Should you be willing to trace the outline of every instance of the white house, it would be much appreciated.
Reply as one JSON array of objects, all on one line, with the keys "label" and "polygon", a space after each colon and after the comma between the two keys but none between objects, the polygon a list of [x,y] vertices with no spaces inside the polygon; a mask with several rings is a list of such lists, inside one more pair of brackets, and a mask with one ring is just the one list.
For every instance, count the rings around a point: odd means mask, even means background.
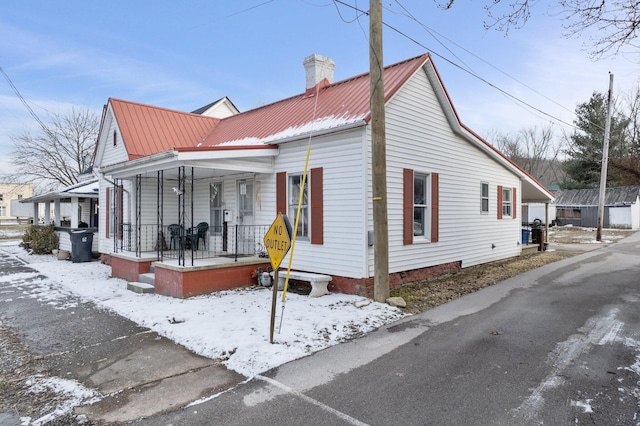
[{"label": "white house", "polygon": [[[305,191],[292,266],[294,270],[331,275],[330,290],[372,295],[374,270],[370,107],[368,73],[333,83],[333,61],[315,54],[305,60],[307,89],[298,95],[239,114],[226,98],[205,108],[207,115],[180,112],[110,98],[105,109],[93,165],[101,177],[99,249],[117,276],[136,282],[141,274],[154,273],[155,292],[180,297],[254,283],[257,267],[266,268],[262,238],[279,211],[294,218],[309,151]],[[390,282],[392,286],[445,271],[520,255],[521,224],[518,214],[522,201],[548,203],[554,198],[542,185],[461,123],[429,55],[425,54],[384,68],[385,87],[387,174]]]},{"label": "white house", "polygon": [[[22,199],[21,204],[29,206],[32,213],[33,223],[55,224],[59,239],[59,249],[71,252],[72,246],[70,234],[78,230],[97,232],[98,220],[98,199],[99,183],[98,178],[89,178],[78,183],[58,190]],[[98,252],[98,242],[96,238],[92,242],[92,252]]]}]

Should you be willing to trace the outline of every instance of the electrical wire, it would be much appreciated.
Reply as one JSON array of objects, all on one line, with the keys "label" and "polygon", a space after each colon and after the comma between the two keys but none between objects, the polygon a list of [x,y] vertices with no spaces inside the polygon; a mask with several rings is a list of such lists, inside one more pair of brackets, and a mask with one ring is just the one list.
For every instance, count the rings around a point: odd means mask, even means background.
[{"label": "electrical wire", "polygon": [[[432,49],[393,26],[383,21],[383,25],[389,29],[404,37],[410,41],[455,67],[468,74],[492,88],[496,90],[508,98],[514,101],[522,107],[526,107],[529,112],[534,111],[552,120],[563,124],[574,129],[579,129],[573,123],[569,123],[521,99],[489,81],[485,78],[470,70]],[[364,11],[355,6],[348,4],[341,0],[332,0],[335,2],[343,5],[363,14],[369,15],[369,11]],[[527,86],[515,79],[514,80],[526,87]],[[595,123],[592,124],[601,127]],[[493,66],[494,68],[498,69],[497,67]],[[505,72],[504,74],[508,76]]]}]

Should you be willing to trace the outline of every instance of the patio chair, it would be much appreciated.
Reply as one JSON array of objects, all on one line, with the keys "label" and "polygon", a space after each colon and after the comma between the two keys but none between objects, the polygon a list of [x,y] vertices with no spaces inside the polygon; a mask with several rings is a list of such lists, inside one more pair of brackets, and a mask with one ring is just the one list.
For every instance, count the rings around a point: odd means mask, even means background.
[{"label": "patio chair", "polygon": [[170,224],[168,228],[170,235],[170,249],[174,250],[178,248],[182,245],[181,237],[185,235],[180,224]]},{"label": "patio chair", "polygon": [[186,236],[188,237],[190,243],[194,245],[194,249],[197,250],[199,249],[199,241],[202,239],[205,250],[206,248],[206,236],[209,229],[209,224],[206,222],[199,222],[196,226],[190,235]]}]

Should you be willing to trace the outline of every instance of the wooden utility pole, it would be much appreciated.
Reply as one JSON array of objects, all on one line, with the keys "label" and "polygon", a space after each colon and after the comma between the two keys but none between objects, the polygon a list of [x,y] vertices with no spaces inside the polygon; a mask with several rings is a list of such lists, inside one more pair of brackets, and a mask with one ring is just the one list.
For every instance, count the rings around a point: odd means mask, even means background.
[{"label": "wooden utility pole", "polygon": [[389,284],[388,249],[387,189],[386,184],[386,139],[383,70],[382,27],[382,11],[381,0],[370,0],[369,18],[370,22],[370,47],[369,51],[370,67],[370,96],[372,147],[372,172],[374,239],[374,299],[379,302],[385,302],[390,295]]},{"label": "wooden utility pole", "polygon": [[610,72],[610,77],[608,97],[607,110],[603,148],[600,187],[599,199],[598,222],[596,241],[602,241],[602,231],[604,219],[604,207],[606,195],[606,185],[608,162],[609,139],[610,135],[610,125],[612,109],[612,96],[614,75]]}]

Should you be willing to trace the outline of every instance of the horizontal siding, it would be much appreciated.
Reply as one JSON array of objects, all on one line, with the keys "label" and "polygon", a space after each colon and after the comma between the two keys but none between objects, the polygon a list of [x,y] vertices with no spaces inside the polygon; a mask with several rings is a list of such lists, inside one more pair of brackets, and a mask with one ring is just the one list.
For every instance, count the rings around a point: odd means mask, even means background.
[{"label": "horizontal siding", "polygon": [[[128,155],[111,108],[109,108],[106,115],[103,129],[99,136],[97,154],[94,166],[99,167],[120,163],[129,160]],[[116,146],[113,146],[113,136],[115,130],[117,137],[117,141]]]},{"label": "horizontal siding", "polygon": [[[424,73],[418,72],[405,86],[388,105],[386,110],[388,219],[389,227],[389,271],[394,272],[415,269],[461,260],[463,267],[514,256],[520,253],[520,218],[497,220],[497,187],[517,188],[516,209],[520,208],[520,183],[517,177],[468,141],[453,133],[433,90]],[[440,189],[440,211],[439,243],[423,242],[404,246],[402,236],[403,223],[402,206],[403,168],[410,168],[422,173],[439,173]],[[490,209],[488,214],[480,213],[480,182],[489,182]],[[370,276],[373,276],[373,248],[369,252]],[[369,222],[373,223],[371,202],[369,204]],[[367,193],[372,194],[370,181]]]},{"label": "horizontal siding", "polygon": [[[292,268],[313,272],[360,278],[366,274],[366,228],[363,209],[365,195],[362,190],[363,174],[362,130],[353,130],[345,133],[312,139],[308,170],[318,167],[323,167],[324,237],[324,244],[316,245],[304,240],[297,240],[295,248]],[[285,171],[290,174],[303,173],[306,155],[307,141],[280,144],[280,152],[275,165],[275,172]],[[275,217],[275,197],[270,197],[268,213],[262,219],[271,223]],[[265,193],[275,195],[275,175],[265,179]],[[281,265],[288,266],[288,255]],[[290,218],[293,227],[294,218]]]},{"label": "horizontal siding", "polygon": [[[106,226],[109,213],[106,209],[107,204],[106,197],[106,188],[110,187],[113,192],[113,180],[108,176],[106,180],[102,175],[100,178],[99,205],[99,229],[98,233],[99,237],[99,249],[100,253],[112,253],[113,251],[114,243],[112,238],[106,238]],[[131,182],[125,180],[123,183],[124,190],[123,201],[123,222],[127,223],[131,223],[131,206],[133,206],[135,201],[132,197],[134,190]],[[113,199],[109,202],[113,204]]]}]

